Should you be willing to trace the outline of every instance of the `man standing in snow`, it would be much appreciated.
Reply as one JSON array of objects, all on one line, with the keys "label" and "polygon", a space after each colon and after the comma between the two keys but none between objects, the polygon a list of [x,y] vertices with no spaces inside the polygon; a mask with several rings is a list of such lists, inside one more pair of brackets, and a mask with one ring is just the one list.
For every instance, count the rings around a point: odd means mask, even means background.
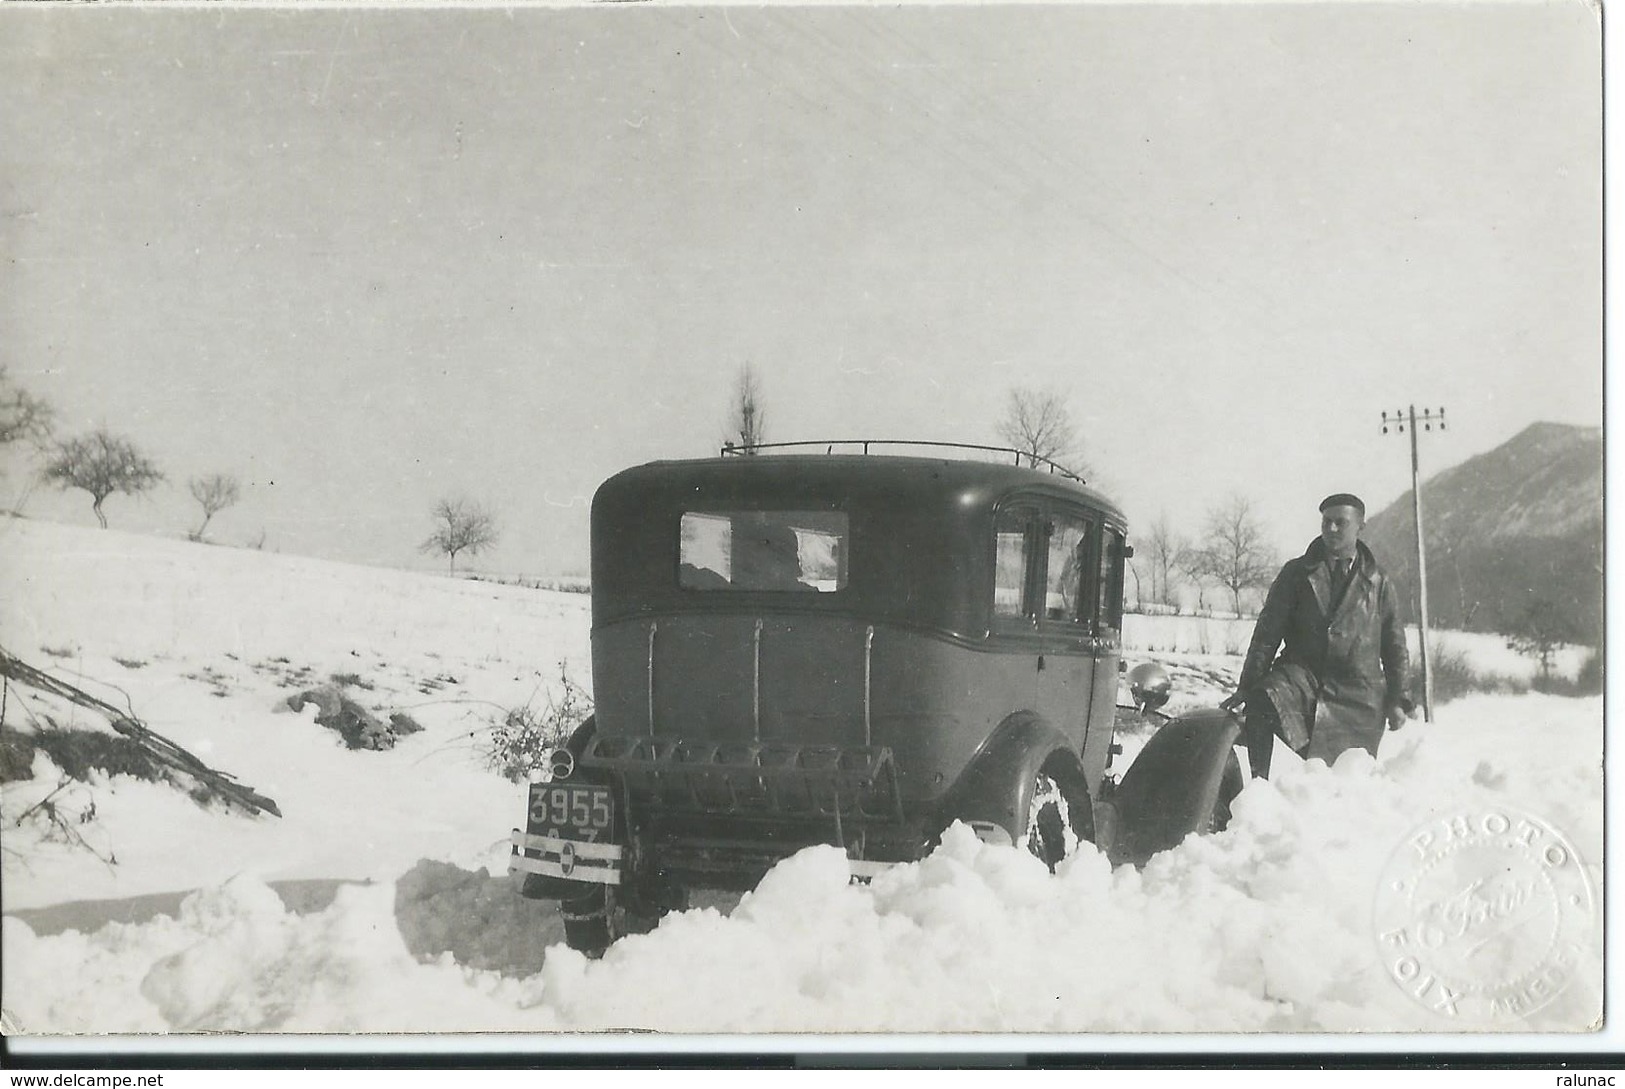
[{"label": "man standing in snow", "polygon": [[1347,748],[1362,747],[1375,756],[1385,728],[1399,729],[1413,709],[1407,694],[1408,653],[1394,586],[1359,536],[1366,516],[1363,502],[1353,494],[1337,493],[1321,502],[1321,532],[1302,556],[1287,562],[1273,583],[1256,625],[1235,694],[1221,704],[1227,711],[1245,705],[1244,735],[1253,776],[1267,778],[1275,735],[1304,758],[1320,758],[1331,764]]}]

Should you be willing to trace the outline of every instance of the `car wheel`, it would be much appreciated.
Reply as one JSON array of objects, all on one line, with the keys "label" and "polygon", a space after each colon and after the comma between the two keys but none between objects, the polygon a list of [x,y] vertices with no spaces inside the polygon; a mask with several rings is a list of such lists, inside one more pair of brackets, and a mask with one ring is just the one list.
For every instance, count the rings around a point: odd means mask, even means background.
[{"label": "car wheel", "polygon": [[688,889],[669,881],[659,880],[644,882],[629,889],[624,886],[619,890],[623,907],[621,932],[617,936],[646,933],[656,928],[667,914],[686,912],[691,904]]},{"label": "car wheel", "polygon": [[629,934],[646,933],[654,929],[666,914],[688,910],[688,890],[675,886],[661,887],[658,899],[622,895],[621,890],[610,886],[598,886],[581,897],[560,902],[567,945],[592,959],[600,958],[613,942]]},{"label": "car wheel", "polygon": [[1024,838],[1026,848],[1053,872],[1062,860],[1076,852],[1080,840],[1075,831],[1068,801],[1054,779],[1041,771],[1035,778]]},{"label": "car wheel", "polygon": [[599,884],[581,897],[560,902],[567,945],[593,960],[601,957],[610,945],[625,933],[625,912],[618,906],[614,888]]}]

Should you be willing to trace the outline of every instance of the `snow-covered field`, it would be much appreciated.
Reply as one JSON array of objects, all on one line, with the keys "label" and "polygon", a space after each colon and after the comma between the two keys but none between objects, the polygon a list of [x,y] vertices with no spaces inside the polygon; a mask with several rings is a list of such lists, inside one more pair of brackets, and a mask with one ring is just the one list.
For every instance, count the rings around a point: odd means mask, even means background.
[{"label": "snow-covered field", "polygon": [[[0,997],[12,1033],[532,1031],[801,1032],[1457,1031],[1467,1027],[1411,998],[1394,980],[1372,908],[1420,825],[1461,815],[1523,811],[1565,834],[1592,884],[1570,981],[1557,1000],[1498,1028],[1577,1032],[1601,1016],[1602,701],[1532,695],[1465,698],[1389,737],[1378,760],[1350,753],[1331,768],[1278,757],[1276,778],[1243,791],[1227,832],[1189,840],[1135,872],[1088,853],[1052,875],[1028,856],[957,833],[931,858],[854,887],[836,850],[803,851],[739,901],[672,916],[593,963],[555,943],[556,922],[474,870],[500,875],[523,795],[478,759],[478,737],[506,707],[543,703],[561,663],[587,678],[588,598],[8,519],[0,527],[0,646],[137,715],[152,728],[277,801],[283,817],[258,819],[206,810],[168,788],[119,778],[57,795],[91,851],[52,840],[43,821],[17,818],[59,783],[47,758],[37,756],[32,780],[4,784],[0,905],[9,913],[71,901],[193,890],[172,913],[69,930],[5,916]],[[354,676],[352,694],[379,711],[407,711],[426,728],[387,752],[349,751],[310,714],[275,710],[287,695],[336,674]],[[1238,663],[1221,650],[1173,656],[1187,702],[1222,692]],[[32,714],[97,727],[97,716],[11,685],[5,722],[26,727]],[[333,899],[291,910],[272,885],[303,878],[346,878]]]},{"label": "snow-covered field", "polygon": [[[1256,618],[1245,617],[1127,613],[1124,618],[1123,643],[1128,652],[1159,656],[1170,653],[1233,656],[1245,654]],[[1464,654],[1476,672],[1488,678],[1502,678],[1527,685],[1539,672],[1538,660],[1509,647],[1505,638],[1494,633],[1433,630],[1429,644],[1435,655]],[[1559,647],[1553,654],[1553,674],[1573,679],[1591,650],[1579,645]],[[1407,629],[1408,645],[1414,661],[1420,652],[1419,630],[1413,625]]]}]

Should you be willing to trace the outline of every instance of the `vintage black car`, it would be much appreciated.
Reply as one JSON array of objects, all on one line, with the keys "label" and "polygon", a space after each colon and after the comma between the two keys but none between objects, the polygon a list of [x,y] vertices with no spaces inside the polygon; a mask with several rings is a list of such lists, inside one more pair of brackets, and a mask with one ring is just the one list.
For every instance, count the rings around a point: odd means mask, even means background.
[{"label": "vintage black car", "polygon": [[963,821],[987,842],[1024,846],[1053,867],[1081,842],[1133,862],[1221,821],[1240,780],[1233,719],[1217,711],[1175,720],[1157,731],[1120,785],[1109,774],[1119,682],[1127,521],[1114,503],[1057,467],[1005,451],[1003,463],[937,456],[882,456],[870,442],[857,453],[727,451],[713,459],[651,463],[622,472],[600,486],[592,505],[592,665],[595,711],[530,787],[527,826],[514,832],[511,866],[526,897],[561,899],[571,945],[601,951],[633,916],[653,916],[684,903],[688,888],[748,889],[776,863],[812,843],[842,846],[856,878],[927,854],[951,822]]}]

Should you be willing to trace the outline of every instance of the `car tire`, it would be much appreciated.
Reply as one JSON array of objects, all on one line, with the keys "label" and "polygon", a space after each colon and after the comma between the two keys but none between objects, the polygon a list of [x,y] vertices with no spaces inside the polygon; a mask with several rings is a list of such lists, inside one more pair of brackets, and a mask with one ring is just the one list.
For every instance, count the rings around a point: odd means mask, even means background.
[{"label": "car tire", "polygon": [[615,890],[606,885],[598,885],[582,896],[560,902],[560,910],[563,918],[566,944],[590,959],[599,959],[612,943],[625,932],[624,911],[618,906]]},{"label": "car tire", "polygon": [[688,910],[688,890],[672,885],[662,887],[657,898],[623,896],[618,888],[600,885],[583,896],[560,903],[567,945],[592,959],[599,959],[613,942],[629,934],[646,933],[654,929],[666,914]]},{"label": "car tire", "polygon": [[1075,829],[1075,817],[1072,812],[1074,802],[1068,800],[1057,782],[1049,774],[1040,771],[1035,778],[1024,837],[1026,849],[1054,872],[1060,862],[1077,851],[1081,839]]}]

